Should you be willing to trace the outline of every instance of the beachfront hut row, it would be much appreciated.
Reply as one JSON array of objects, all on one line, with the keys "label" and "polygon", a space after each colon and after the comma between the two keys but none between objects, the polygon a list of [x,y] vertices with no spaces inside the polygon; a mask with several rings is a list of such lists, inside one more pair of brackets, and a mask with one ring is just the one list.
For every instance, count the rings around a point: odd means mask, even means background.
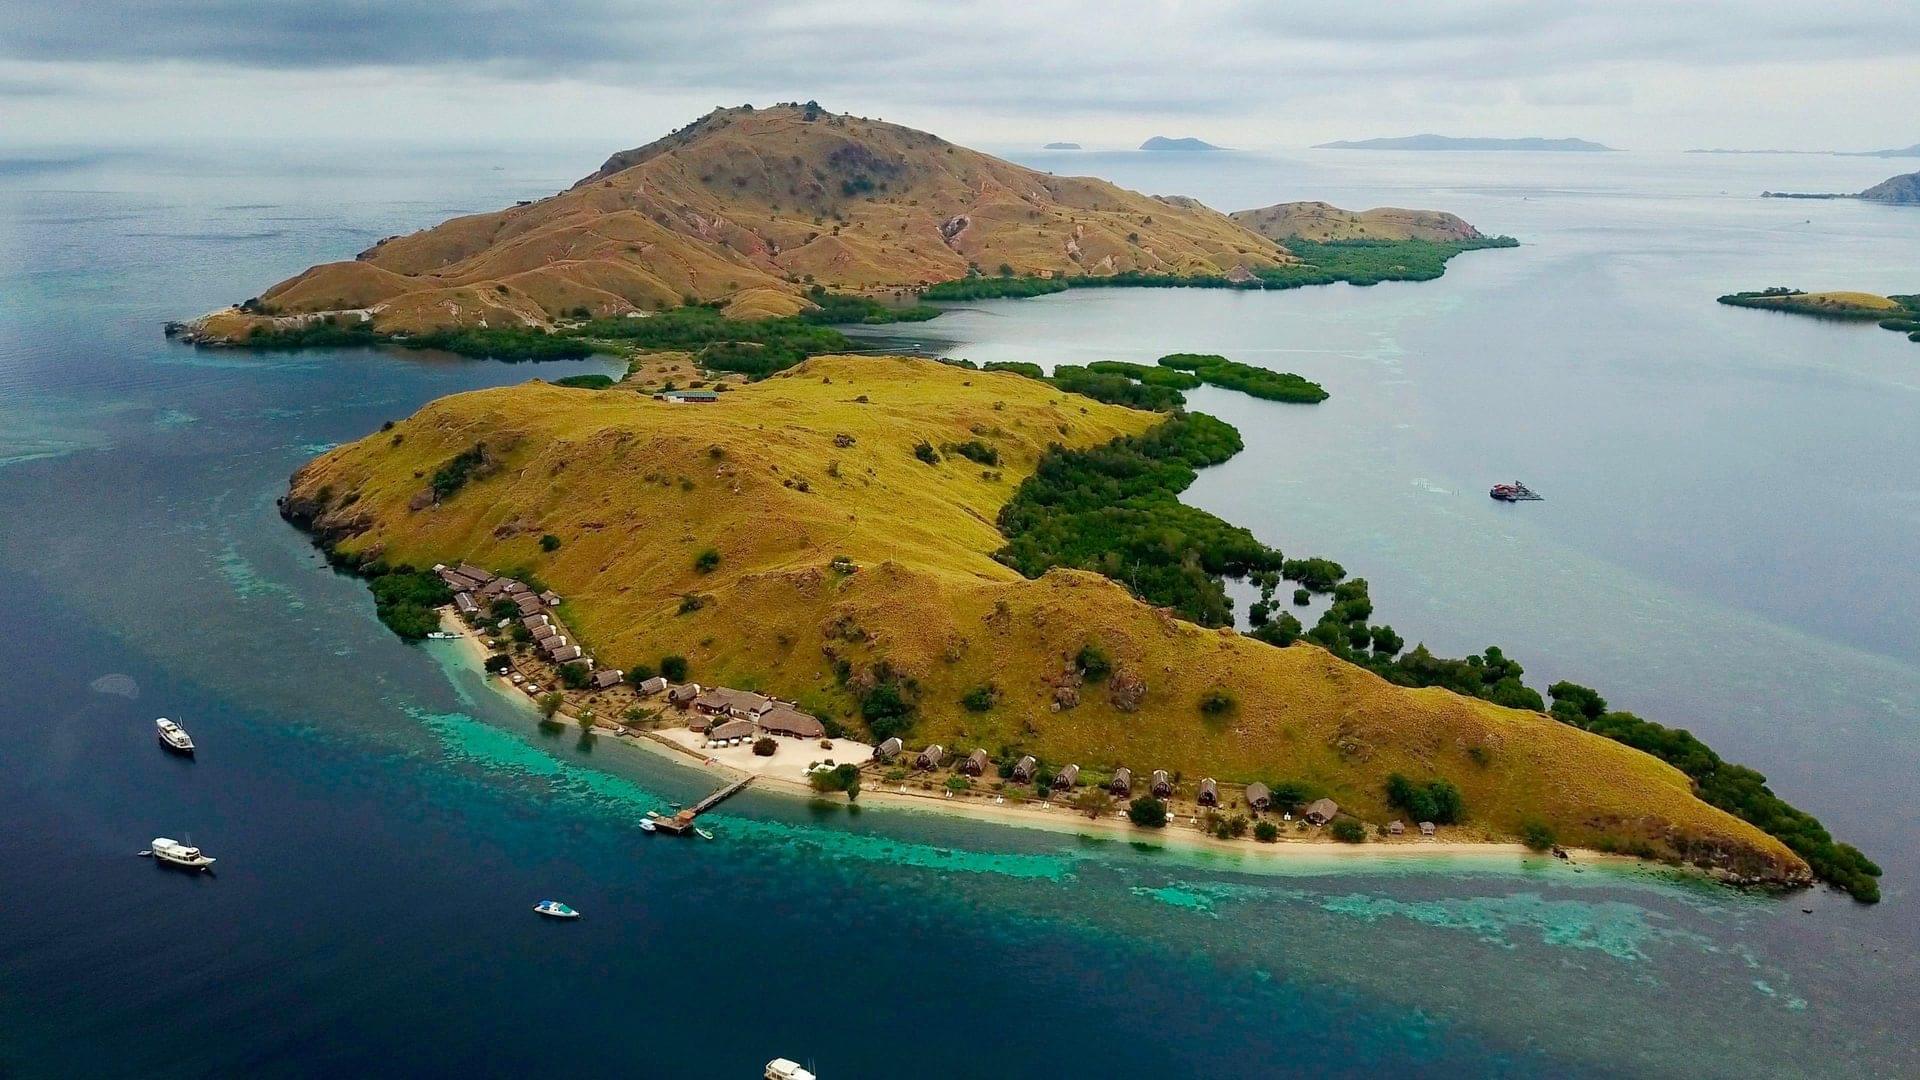
[{"label": "beachfront hut row", "polygon": [[702,692],[702,687],[696,683],[687,683],[672,688],[668,693],[668,700],[671,705],[682,708],[690,707],[693,701],[697,699]]},{"label": "beachfront hut row", "polygon": [[966,775],[974,777],[982,776],[990,763],[990,757],[984,749],[976,749],[960,764],[960,771]]},{"label": "beachfront hut row", "polygon": [[1080,768],[1077,764],[1067,764],[1056,774],[1052,787],[1057,790],[1069,790],[1077,785]]},{"label": "beachfront hut row", "polygon": [[1422,821],[1417,824],[1422,836],[1431,837],[1435,835],[1436,831],[1435,823],[1431,821]]},{"label": "beachfront hut row", "polygon": [[1388,834],[1396,836],[1403,835],[1405,831],[1405,826],[1403,822],[1397,819],[1389,822],[1387,828]]}]

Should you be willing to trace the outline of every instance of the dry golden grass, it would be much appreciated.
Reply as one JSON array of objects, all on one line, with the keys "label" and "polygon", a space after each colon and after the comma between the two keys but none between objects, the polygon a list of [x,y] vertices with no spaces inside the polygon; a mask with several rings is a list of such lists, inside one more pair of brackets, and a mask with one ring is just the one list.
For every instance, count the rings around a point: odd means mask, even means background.
[{"label": "dry golden grass", "polygon": [[268,290],[263,298],[288,315],[376,305],[376,328],[402,332],[457,325],[542,323],[584,309],[599,317],[674,306],[689,298],[729,301],[729,313],[744,317],[789,314],[808,306],[803,293],[811,281],[848,291],[902,288],[962,277],[973,263],[991,274],[1004,264],[1023,274],[1148,272],[1217,274],[1293,261],[1282,248],[1194,201],[1154,199],[1096,179],[1058,177],[1024,168],[895,124],[784,108],[719,110],[651,145],[615,155],[604,168],[565,193],[493,213],[458,217],[433,228],[383,241],[351,261],[318,265]]},{"label": "dry golden grass", "polygon": [[1898,303],[1887,297],[1869,293],[1852,291],[1827,291],[1801,294],[1787,298],[1795,302],[1796,306],[1810,306],[1837,310],[1897,313],[1903,310]]},{"label": "dry golden grass", "polygon": [[1294,236],[1316,241],[1373,240],[1409,240],[1449,241],[1480,238],[1478,230],[1455,215],[1445,212],[1384,207],[1351,212],[1320,201],[1282,203],[1262,208],[1233,212],[1230,219],[1272,240],[1283,241]]},{"label": "dry golden grass", "polygon": [[[1366,820],[1386,821],[1381,789],[1388,772],[1450,777],[1464,790],[1476,829],[1509,836],[1530,818],[1552,822],[1567,843],[1644,843],[1659,852],[1702,838],[1783,866],[1798,863],[1778,842],[1694,798],[1684,775],[1653,758],[1546,718],[1435,690],[1406,690],[1306,644],[1284,649],[1173,619],[1098,575],[1060,570],[1030,582],[993,560],[996,512],[1052,442],[1085,447],[1146,429],[1159,418],[1063,394],[1033,380],[898,358],[820,357],[769,380],[728,390],[717,405],[667,405],[621,388],[595,392],[532,383],[438,400],[394,428],[323,455],[295,477],[294,499],[327,502],[319,527],[347,537],[341,547],[419,565],[460,560],[534,573],[565,596],[564,619],[604,662],[620,667],[685,654],[698,681],[767,689],[847,719],[853,700],[834,672],[838,660],[858,675],[882,660],[918,683],[921,706],[913,738],[999,751],[1019,749],[1096,772],[1122,765],[1237,781],[1299,778],[1318,784]],[[1074,655],[1094,641],[1149,689],[1137,712],[1116,708],[1103,684],[1080,685],[1077,707],[1053,709]],[[439,505],[410,510],[437,467],[481,441],[501,465]],[[929,466],[912,449],[979,438],[997,447],[1003,463],[989,470],[951,453]],[[1216,687],[1233,693],[1238,707],[1223,718],[1203,718],[1197,703]],[[984,684],[996,686],[1000,702],[985,714],[965,711],[959,699]],[[718,569],[702,575],[694,561],[708,547],[721,554]],[[547,532],[562,538],[560,550],[545,554],[536,541]],[[707,598],[699,610],[679,613],[688,594]],[[858,565],[849,575],[829,567],[838,555]]]}]

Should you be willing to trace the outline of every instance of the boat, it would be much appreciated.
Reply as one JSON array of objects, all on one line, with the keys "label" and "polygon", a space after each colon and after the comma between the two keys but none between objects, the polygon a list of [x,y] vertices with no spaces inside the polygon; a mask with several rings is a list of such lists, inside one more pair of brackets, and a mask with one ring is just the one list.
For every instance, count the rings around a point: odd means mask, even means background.
[{"label": "boat", "polygon": [[783,1058],[776,1058],[767,1064],[764,1075],[764,1080],[816,1080],[815,1074],[810,1070],[791,1060]]},{"label": "boat", "polygon": [[162,837],[153,840],[148,853],[157,860],[162,863],[192,870],[206,870],[217,860],[207,856],[197,847],[167,838]]},{"label": "boat", "polygon": [[657,831],[657,827],[652,819],[643,819],[639,822],[639,826],[644,832],[653,833]]},{"label": "boat", "polygon": [[425,636],[429,639],[434,640],[458,640],[461,635],[455,633],[443,631],[431,631]]},{"label": "boat", "polygon": [[1541,501],[1543,497],[1534,492],[1523,483],[1517,482],[1495,484],[1489,491],[1490,498],[1505,502]]},{"label": "boat", "polygon": [[551,899],[546,899],[539,902],[534,906],[534,911],[543,916],[559,919],[573,919],[578,918],[580,913],[563,902]]},{"label": "boat", "polygon": [[169,750],[186,755],[192,755],[196,749],[190,736],[180,725],[169,719],[163,717],[156,720],[159,741]]},{"label": "boat", "polygon": [[695,827],[692,831],[701,838],[706,840],[710,840],[714,839],[714,834],[706,829]]}]

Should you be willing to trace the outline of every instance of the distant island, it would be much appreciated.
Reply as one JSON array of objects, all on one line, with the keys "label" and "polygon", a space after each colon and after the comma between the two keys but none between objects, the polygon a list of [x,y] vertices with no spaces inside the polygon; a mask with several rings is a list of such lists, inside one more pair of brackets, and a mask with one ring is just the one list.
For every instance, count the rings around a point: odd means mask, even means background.
[{"label": "distant island", "polygon": [[1552,139],[1534,137],[1512,138],[1451,137],[1434,134],[1421,134],[1404,137],[1331,142],[1315,145],[1314,149],[1412,150],[1423,151],[1508,151],[1531,152],[1615,152],[1615,148],[1576,138]]},{"label": "distant island", "polygon": [[1168,152],[1211,152],[1226,149],[1192,137],[1178,138],[1156,136],[1148,139],[1140,145],[1139,149],[1143,151]]},{"label": "distant island", "polygon": [[1857,199],[1893,205],[1920,205],[1920,171],[1892,177],[1859,193],[1807,193],[1762,191],[1762,198],[1807,199],[1816,200],[1839,199]]},{"label": "distant island", "polygon": [[1884,296],[1872,293],[1843,291],[1811,292],[1784,287],[1718,296],[1718,302],[1726,305],[1777,311],[1844,321],[1874,321],[1882,328],[1909,335],[1909,340],[1920,343],[1920,294]]},{"label": "distant island", "polygon": [[1904,157],[1920,157],[1920,142],[1909,147],[1856,152],[1833,150],[1743,149],[1692,149],[1684,152],[1690,154],[1739,155],[1831,156],[1887,158]]},{"label": "distant island", "polygon": [[1042,149],[1053,150],[1082,150],[1082,145],[1076,142],[1051,142],[1043,145]]}]

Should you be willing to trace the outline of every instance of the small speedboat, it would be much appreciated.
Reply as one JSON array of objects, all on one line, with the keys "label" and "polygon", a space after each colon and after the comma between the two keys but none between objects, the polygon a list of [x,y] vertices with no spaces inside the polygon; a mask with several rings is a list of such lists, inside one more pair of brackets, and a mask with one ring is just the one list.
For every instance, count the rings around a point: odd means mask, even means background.
[{"label": "small speedboat", "polygon": [[657,826],[653,820],[644,818],[639,821],[639,826],[644,832],[653,833],[657,831]]},{"label": "small speedboat", "polygon": [[163,717],[156,720],[156,726],[160,742],[168,749],[181,754],[192,755],[196,749],[190,736],[180,725],[169,719]]},{"label": "small speedboat", "polygon": [[696,827],[693,830],[699,837],[705,840],[714,840],[714,834],[706,829]]},{"label": "small speedboat", "polygon": [[197,847],[167,838],[162,837],[153,840],[149,852],[157,861],[170,865],[193,870],[206,870],[217,860],[207,856]]},{"label": "small speedboat", "polygon": [[575,919],[579,917],[580,913],[566,904],[557,900],[548,899],[538,902],[533,909],[540,915],[557,919]]}]

